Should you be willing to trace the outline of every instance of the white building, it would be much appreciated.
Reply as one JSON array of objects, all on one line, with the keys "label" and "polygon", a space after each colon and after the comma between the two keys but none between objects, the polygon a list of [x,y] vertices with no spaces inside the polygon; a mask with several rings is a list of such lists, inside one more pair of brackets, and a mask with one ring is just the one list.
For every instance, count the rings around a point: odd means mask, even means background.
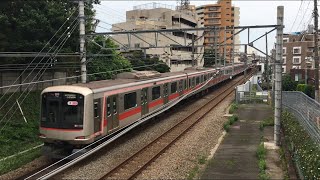
[{"label": "white building", "polygon": [[[163,61],[170,67],[172,72],[176,71],[180,71],[192,66],[192,50],[191,46],[187,47],[172,47],[175,45],[187,45],[192,43],[192,37],[194,33],[194,39],[196,39],[203,34],[203,31],[190,31],[186,33],[180,32],[166,32],[162,34],[158,33],[157,42],[156,41],[155,33],[147,33],[137,34],[138,37],[131,35],[114,35],[113,38],[117,41],[121,43],[120,47],[125,51],[129,47],[132,49],[139,49],[142,47],[148,47],[146,50],[146,54],[159,57]],[[117,32],[117,31],[140,30],[166,29],[193,28],[200,27],[200,23],[198,22],[196,13],[191,11],[181,11],[175,10],[169,6],[155,3],[138,6],[135,6],[133,10],[126,12],[126,22],[113,24],[112,31]],[[196,66],[203,66],[203,54],[204,48],[199,47],[195,49],[194,57]],[[195,46],[203,44],[203,37],[194,43]],[[159,46],[167,46],[163,48],[151,48],[149,47],[156,44]],[[128,41],[128,37],[131,38],[130,45]]]}]

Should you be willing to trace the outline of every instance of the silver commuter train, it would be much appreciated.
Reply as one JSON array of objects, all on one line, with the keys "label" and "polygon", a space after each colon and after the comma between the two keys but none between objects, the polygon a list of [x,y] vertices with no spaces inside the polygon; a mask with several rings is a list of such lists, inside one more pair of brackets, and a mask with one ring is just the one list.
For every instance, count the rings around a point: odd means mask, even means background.
[{"label": "silver commuter train", "polygon": [[[56,86],[45,88],[41,94],[42,102],[41,107],[40,138],[42,138],[46,145],[70,145],[74,148],[80,148],[84,145],[91,143],[102,137],[126,126],[136,121],[142,117],[157,110],[161,107],[165,107],[168,102],[175,101],[180,97],[192,91],[196,93],[200,92],[231,77],[222,73],[223,69],[228,75],[231,71],[231,67],[225,67],[220,69],[210,69],[206,68],[185,70],[181,72],[174,72],[158,74],[144,74],[140,72],[134,73],[125,73],[119,74],[117,79],[113,80],[106,80],[87,83],[62,86]],[[246,69],[243,64],[236,64],[233,76],[240,74]]]}]

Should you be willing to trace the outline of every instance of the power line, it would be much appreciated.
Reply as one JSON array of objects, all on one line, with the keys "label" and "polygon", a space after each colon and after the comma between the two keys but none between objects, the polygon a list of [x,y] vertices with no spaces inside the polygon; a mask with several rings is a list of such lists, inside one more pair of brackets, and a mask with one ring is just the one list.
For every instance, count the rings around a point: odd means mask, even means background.
[{"label": "power line", "polygon": [[[59,28],[51,38],[41,50],[38,54],[40,54],[51,41],[57,34],[62,28],[70,19],[76,11],[75,9],[71,14],[66,20]],[[20,78],[25,71],[23,71],[20,76],[18,76],[16,80],[15,80],[13,84],[15,84]],[[0,102],[7,93],[10,89],[10,88],[1,96],[0,100]],[[31,64],[33,63],[38,56],[37,56],[29,63]],[[55,44],[49,49],[49,51],[47,53],[52,49]],[[26,79],[28,78],[30,74],[26,77]],[[59,40],[58,38],[57,42]]]},{"label": "power line", "polygon": [[301,0],[300,7],[299,5],[299,10],[298,10],[294,21],[291,27],[290,32],[291,32],[294,26],[297,19],[299,13],[301,9],[302,5],[304,1],[302,0]]},{"label": "power line", "polygon": [[309,2],[306,9],[300,22],[298,27],[297,27],[296,31],[298,31],[303,21],[305,16],[308,11],[309,6],[311,1],[309,1]]}]

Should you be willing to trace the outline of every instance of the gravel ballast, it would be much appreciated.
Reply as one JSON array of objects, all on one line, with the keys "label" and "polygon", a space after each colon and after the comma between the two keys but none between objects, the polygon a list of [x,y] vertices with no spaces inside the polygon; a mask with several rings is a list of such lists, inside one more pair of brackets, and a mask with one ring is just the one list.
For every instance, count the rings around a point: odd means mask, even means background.
[{"label": "gravel ballast", "polygon": [[[141,179],[156,179],[154,178],[165,179],[170,178],[177,179],[186,178],[188,174],[194,167],[197,163],[197,158],[200,156],[207,156],[210,154],[210,150],[214,147],[222,133],[222,124],[227,120],[223,117],[225,110],[231,102],[233,98],[229,97],[215,108],[198,124],[179,140],[153,163],[141,175],[136,178]],[[164,115],[166,118],[153,125],[146,128],[147,129],[138,128],[138,133],[128,138],[122,143],[118,144],[110,149],[103,150],[96,155],[88,159],[69,169],[63,173],[55,177],[59,179],[93,179],[102,177],[104,174],[127,157],[133,154],[145,145],[157,137],[166,129],[167,129],[175,124],[201,104],[207,101],[208,97],[204,97],[190,105],[186,106],[172,115],[170,112]]]}]

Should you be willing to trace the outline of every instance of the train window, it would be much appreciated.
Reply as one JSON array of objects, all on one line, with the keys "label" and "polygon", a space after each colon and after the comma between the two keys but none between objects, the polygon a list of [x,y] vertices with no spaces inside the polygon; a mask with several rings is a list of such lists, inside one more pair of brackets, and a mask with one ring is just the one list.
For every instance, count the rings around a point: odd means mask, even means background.
[{"label": "train window", "polygon": [[124,97],[124,109],[126,110],[136,106],[137,105],[136,96],[136,92],[132,92],[132,93],[125,94]]},{"label": "train window", "polygon": [[207,75],[204,75],[204,81],[207,81]]},{"label": "train window", "polygon": [[198,85],[200,83],[200,79],[199,75],[196,79],[196,84]]},{"label": "train window", "polygon": [[173,94],[173,93],[177,92],[177,82],[173,82],[172,84],[171,82],[171,94]]},{"label": "train window", "polygon": [[180,80],[179,85],[179,91],[182,91],[183,87],[183,80]]},{"label": "train window", "polygon": [[201,78],[201,82],[205,81],[204,80],[204,76],[202,74]]},{"label": "train window", "polygon": [[117,108],[116,97],[114,97],[113,106],[113,113],[116,114],[117,112]]},{"label": "train window", "polygon": [[195,77],[193,77],[192,80],[192,87],[196,86],[195,85]]},{"label": "train window", "polygon": [[187,89],[187,80],[184,80],[184,89]]},{"label": "train window", "polygon": [[189,82],[189,87],[192,87],[192,79],[190,77]]},{"label": "train window", "polygon": [[160,86],[156,86],[158,87],[153,87],[152,90],[152,100],[154,100],[160,98]]},{"label": "train window", "polygon": [[110,98],[107,98],[107,115],[108,117],[111,116],[111,107]]},{"label": "train window", "polygon": [[58,112],[57,112],[59,108],[59,101],[49,101],[49,111],[48,116],[49,122],[56,122],[58,114]]},{"label": "train window", "polygon": [[97,118],[99,117],[99,109],[98,104],[99,106],[98,102],[94,102],[94,117]]}]

